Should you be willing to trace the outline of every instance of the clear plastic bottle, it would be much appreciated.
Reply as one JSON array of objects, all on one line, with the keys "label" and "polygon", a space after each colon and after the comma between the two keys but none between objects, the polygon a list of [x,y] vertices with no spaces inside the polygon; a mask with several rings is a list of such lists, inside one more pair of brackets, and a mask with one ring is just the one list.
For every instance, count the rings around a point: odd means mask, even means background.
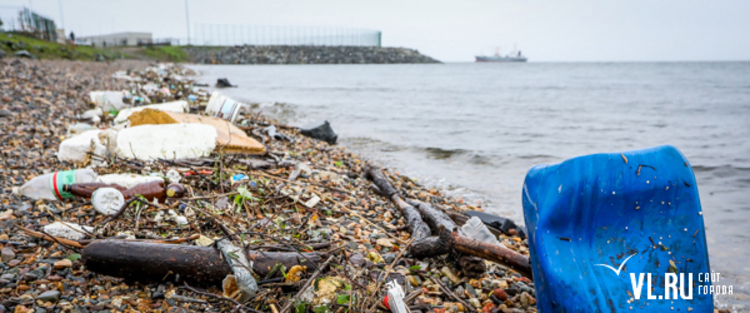
[{"label": "clear plastic bottle", "polygon": [[22,195],[35,200],[41,199],[52,200],[60,200],[74,197],[70,193],[63,191],[63,185],[67,185],[75,183],[85,183],[94,182],[98,175],[91,169],[81,169],[77,170],[61,171],[41,175],[34,178],[27,182],[19,188],[14,188],[13,193],[19,196]]},{"label": "clear plastic bottle", "polygon": [[475,216],[469,219],[460,229],[464,236],[484,242],[493,244],[498,245],[502,245],[497,239],[489,230],[480,219]]}]

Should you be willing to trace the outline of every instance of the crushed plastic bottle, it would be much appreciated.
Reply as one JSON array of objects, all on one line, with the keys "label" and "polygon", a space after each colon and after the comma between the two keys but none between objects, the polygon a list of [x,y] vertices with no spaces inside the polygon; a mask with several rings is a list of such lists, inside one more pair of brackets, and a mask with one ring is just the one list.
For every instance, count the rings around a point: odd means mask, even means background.
[{"label": "crushed plastic bottle", "polygon": [[461,232],[464,236],[484,242],[502,246],[502,245],[497,239],[489,230],[480,219],[475,216],[470,218],[464,225],[459,228]]},{"label": "crushed plastic bottle", "polygon": [[13,193],[19,196],[22,195],[35,200],[43,199],[50,200],[60,200],[74,197],[73,195],[63,190],[63,185],[78,183],[87,183],[94,182],[98,176],[92,169],[80,169],[79,170],[59,171],[38,176],[27,182],[19,188],[14,188]]},{"label": "crushed plastic bottle", "polygon": [[383,303],[385,307],[389,309],[394,313],[408,313],[404,300],[404,294],[403,290],[399,284],[394,280],[393,280],[385,284],[385,286],[387,289],[387,295],[384,299]]}]

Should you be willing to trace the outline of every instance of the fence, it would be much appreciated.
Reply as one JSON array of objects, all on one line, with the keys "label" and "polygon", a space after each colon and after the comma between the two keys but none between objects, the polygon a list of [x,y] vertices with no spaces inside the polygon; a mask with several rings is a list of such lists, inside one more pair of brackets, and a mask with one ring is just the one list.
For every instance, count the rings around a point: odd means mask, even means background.
[{"label": "fence", "polygon": [[196,24],[190,31],[192,35],[189,41],[190,45],[217,46],[248,45],[321,45],[328,46],[332,45],[355,46],[381,46],[381,32],[376,30],[335,27],[309,26],[284,26],[250,25],[206,24]]},{"label": "fence", "polygon": [[51,19],[40,15],[32,11],[25,7],[5,6],[0,6],[0,30],[8,32],[22,32],[27,33],[39,38],[51,41],[56,41],[58,36],[55,22]]}]

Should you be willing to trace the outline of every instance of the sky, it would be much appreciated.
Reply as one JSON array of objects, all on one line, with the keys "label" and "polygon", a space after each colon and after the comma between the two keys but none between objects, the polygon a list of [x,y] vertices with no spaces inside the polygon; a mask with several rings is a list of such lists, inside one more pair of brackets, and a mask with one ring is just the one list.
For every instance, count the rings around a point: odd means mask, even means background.
[{"label": "sky", "polygon": [[[197,24],[327,26],[375,29],[382,31],[382,46],[409,47],[445,62],[473,61],[474,54],[493,54],[498,46],[503,54],[515,46],[533,61],[607,62],[612,61],[719,61],[750,60],[750,1],[745,0],[506,0],[268,0],[188,0],[190,25],[194,30]],[[118,0],[96,1],[74,0],[0,0],[0,16],[6,16],[17,7],[26,6],[53,19],[60,25],[80,36],[130,31],[152,32],[154,38],[187,37],[185,0]]]}]

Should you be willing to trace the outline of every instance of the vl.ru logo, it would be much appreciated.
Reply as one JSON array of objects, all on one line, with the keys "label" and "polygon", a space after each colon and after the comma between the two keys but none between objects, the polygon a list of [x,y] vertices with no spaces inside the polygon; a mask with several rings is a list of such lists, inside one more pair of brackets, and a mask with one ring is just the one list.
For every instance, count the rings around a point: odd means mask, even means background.
[{"label": "vl.ru logo", "polygon": [[[633,293],[633,297],[636,301],[640,299],[644,285],[644,275],[646,280],[647,300],[665,300],[676,299],[693,300],[693,273],[688,273],[688,279],[686,285],[685,277],[685,273],[675,273],[669,272],[665,274],[664,295],[652,295],[652,273],[639,273],[636,279],[636,273],[630,273],[631,284]],[[637,254],[633,254],[624,260],[617,269],[607,264],[594,264],[597,266],[605,267],[613,271],[619,277],[622,270],[629,259]]]}]

